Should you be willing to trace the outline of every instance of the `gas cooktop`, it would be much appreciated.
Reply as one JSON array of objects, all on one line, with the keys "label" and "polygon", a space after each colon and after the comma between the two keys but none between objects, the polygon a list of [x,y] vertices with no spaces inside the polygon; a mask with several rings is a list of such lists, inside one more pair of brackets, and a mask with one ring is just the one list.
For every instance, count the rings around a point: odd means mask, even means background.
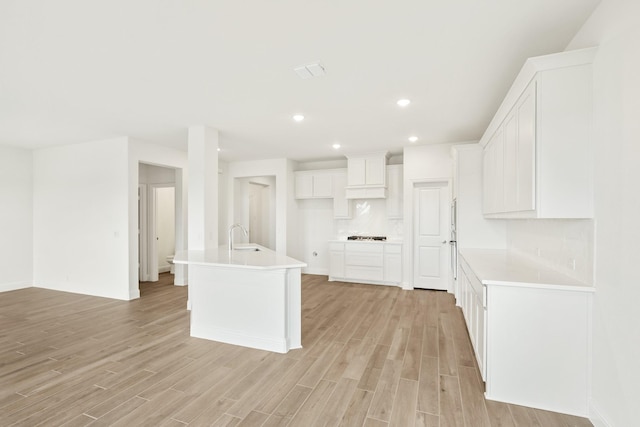
[{"label": "gas cooktop", "polygon": [[347,237],[347,240],[355,240],[374,241],[385,241],[387,240],[386,236],[351,236]]}]

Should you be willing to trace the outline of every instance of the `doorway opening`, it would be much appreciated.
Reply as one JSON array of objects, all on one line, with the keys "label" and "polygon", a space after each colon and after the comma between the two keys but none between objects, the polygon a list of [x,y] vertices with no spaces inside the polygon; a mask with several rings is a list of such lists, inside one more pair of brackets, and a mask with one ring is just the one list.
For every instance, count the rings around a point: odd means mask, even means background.
[{"label": "doorway opening", "polygon": [[140,163],[139,168],[139,271],[139,282],[158,282],[161,273],[163,282],[171,281],[173,284],[173,257],[176,251],[176,234],[178,225],[176,212],[178,204],[176,198],[176,169]]},{"label": "doorway opening", "polygon": [[260,177],[235,178],[234,187],[234,199],[233,222],[242,224],[248,229],[249,233],[247,237],[243,236],[239,233],[236,237],[238,242],[245,243],[255,243],[275,251],[276,245],[276,183],[275,176],[258,176]]}]

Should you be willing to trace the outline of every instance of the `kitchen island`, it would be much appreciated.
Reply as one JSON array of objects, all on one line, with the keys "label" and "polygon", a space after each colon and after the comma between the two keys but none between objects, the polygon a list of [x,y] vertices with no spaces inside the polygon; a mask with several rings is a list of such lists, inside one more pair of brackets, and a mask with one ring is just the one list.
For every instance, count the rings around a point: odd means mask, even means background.
[{"label": "kitchen island", "polygon": [[486,383],[486,399],[581,416],[588,416],[591,350],[590,350],[592,299],[594,287],[558,272],[551,268],[514,253],[502,250],[466,249],[460,251],[457,302],[461,306],[481,374]]},{"label": "kitchen island", "polygon": [[191,250],[179,252],[174,256],[174,263],[189,265],[189,302],[191,310],[190,336],[282,353],[301,347],[301,268],[307,264],[258,245],[238,245],[230,252],[226,246],[205,250]]}]

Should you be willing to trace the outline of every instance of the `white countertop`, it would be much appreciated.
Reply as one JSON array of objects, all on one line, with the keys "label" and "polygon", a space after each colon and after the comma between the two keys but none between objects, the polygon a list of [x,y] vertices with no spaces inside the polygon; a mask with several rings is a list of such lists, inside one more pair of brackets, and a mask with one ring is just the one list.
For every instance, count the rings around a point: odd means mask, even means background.
[{"label": "white countertop", "polygon": [[505,250],[479,249],[462,249],[460,254],[483,285],[510,285],[519,284],[523,286],[585,292],[595,292],[594,287],[550,268],[527,259]]},{"label": "white countertop", "polygon": [[256,244],[251,243],[249,244],[235,244],[236,248],[256,247],[260,250],[255,251],[236,249],[230,253],[226,245],[213,249],[179,251],[174,258],[174,263],[179,264],[185,264],[237,268],[267,270],[297,268],[307,267],[306,263],[300,261]]},{"label": "white countertop", "polygon": [[398,239],[390,239],[382,241],[380,240],[348,240],[345,238],[343,239],[337,239],[329,240],[330,243],[356,243],[379,244],[402,244],[404,240]]}]

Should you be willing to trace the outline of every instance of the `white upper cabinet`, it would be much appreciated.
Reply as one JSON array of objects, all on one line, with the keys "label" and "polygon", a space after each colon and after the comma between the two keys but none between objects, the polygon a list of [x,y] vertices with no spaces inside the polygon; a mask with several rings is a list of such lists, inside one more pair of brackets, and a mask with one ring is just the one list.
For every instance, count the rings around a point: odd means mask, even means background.
[{"label": "white upper cabinet", "polygon": [[387,216],[388,219],[401,219],[403,216],[403,165],[390,165],[385,168],[387,168],[388,195],[386,200]]},{"label": "white upper cabinet", "polygon": [[295,193],[296,199],[325,198],[333,198],[333,175],[332,171],[300,171],[295,173]]},{"label": "white upper cabinet", "polygon": [[366,163],[366,158],[360,157],[349,157],[348,160],[348,186],[363,186],[367,184],[366,177],[367,166]]},{"label": "white upper cabinet", "polygon": [[347,173],[345,169],[344,171],[335,172],[333,176],[334,193],[333,200],[333,215],[335,219],[348,219],[352,218],[352,201],[346,198]]},{"label": "white upper cabinet", "polygon": [[480,142],[484,146],[483,171],[483,212],[487,217],[504,218],[588,218],[593,217],[592,148],[590,131],[592,127],[591,66],[596,48],[592,48],[528,59]]},{"label": "white upper cabinet", "polygon": [[385,198],[387,195],[386,164],[388,156],[388,152],[371,153],[347,156],[348,162],[347,186],[346,195],[347,199],[368,198]]}]

